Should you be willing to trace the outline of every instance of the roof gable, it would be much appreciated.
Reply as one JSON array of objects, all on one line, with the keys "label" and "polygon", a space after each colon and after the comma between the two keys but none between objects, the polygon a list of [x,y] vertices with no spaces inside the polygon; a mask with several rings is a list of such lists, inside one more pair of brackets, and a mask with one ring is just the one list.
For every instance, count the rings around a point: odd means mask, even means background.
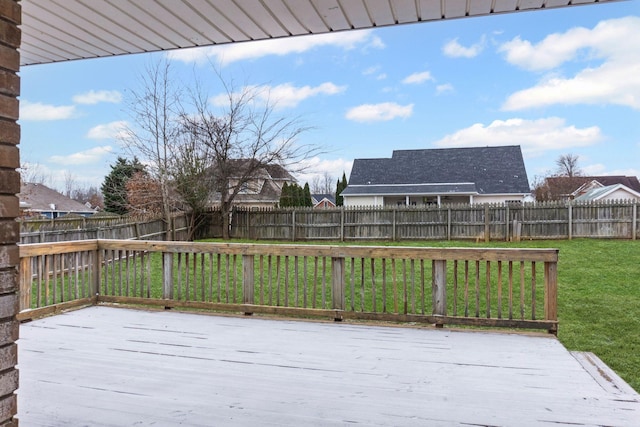
[{"label": "roof gable", "polygon": [[500,147],[486,147],[410,150],[395,150],[391,158],[367,159],[355,159],[348,186],[399,186],[433,184],[443,184],[465,186],[474,185],[478,194],[490,194],[529,193],[530,189],[520,146],[504,146]]},{"label": "roof gable", "polygon": [[585,193],[575,198],[575,201],[596,201],[601,200],[617,191],[621,191],[627,194],[629,199],[634,199],[632,198],[640,199],[640,193],[631,189],[626,186],[622,184],[616,184],[612,185],[593,188]]}]

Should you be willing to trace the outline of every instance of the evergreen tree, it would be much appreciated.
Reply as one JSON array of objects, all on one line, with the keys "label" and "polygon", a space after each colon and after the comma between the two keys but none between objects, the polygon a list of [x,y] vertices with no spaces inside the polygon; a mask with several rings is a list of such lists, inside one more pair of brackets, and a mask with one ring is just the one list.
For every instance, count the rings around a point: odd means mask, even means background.
[{"label": "evergreen tree", "polygon": [[128,213],[127,191],[126,186],[128,180],[137,172],[144,172],[144,167],[135,156],[132,161],[122,157],[118,157],[115,164],[111,165],[111,172],[106,176],[101,188],[104,199],[104,205],[105,211],[122,215]]},{"label": "evergreen tree", "polygon": [[280,207],[289,207],[290,205],[290,186],[285,182],[282,187],[280,199],[279,204]]},{"label": "evergreen tree", "polygon": [[295,184],[295,196],[293,206],[304,206],[304,190],[297,184]]},{"label": "evergreen tree", "polygon": [[342,179],[337,181],[336,190],[336,206],[343,206],[343,198],[341,195],[342,191],[346,188],[348,184],[347,183],[346,175],[343,171],[343,174]]},{"label": "evergreen tree", "polygon": [[308,183],[305,183],[304,190],[303,188],[304,197],[303,201],[302,206],[308,207],[312,207],[313,203],[311,197],[310,187]]}]

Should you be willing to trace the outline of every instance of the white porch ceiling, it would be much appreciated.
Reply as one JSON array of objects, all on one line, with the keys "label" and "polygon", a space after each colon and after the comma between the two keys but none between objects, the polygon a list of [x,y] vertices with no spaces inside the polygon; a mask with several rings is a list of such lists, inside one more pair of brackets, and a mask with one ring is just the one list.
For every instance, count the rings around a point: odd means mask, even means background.
[{"label": "white porch ceiling", "polygon": [[201,46],[357,29],[524,11],[610,2],[620,0],[22,0],[22,25],[21,64],[26,65]]}]

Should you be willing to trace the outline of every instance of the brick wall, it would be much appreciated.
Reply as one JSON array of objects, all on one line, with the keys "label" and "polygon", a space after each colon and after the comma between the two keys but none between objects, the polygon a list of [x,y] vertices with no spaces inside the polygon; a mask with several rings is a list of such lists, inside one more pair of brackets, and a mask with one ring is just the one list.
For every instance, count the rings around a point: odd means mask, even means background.
[{"label": "brick wall", "polygon": [[18,387],[17,355],[18,323],[15,318],[18,308],[18,298],[17,291],[19,254],[17,244],[19,237],[19,228],[14,219],[19,215],[19,202],[16,195],[20,189],[19,173],[15,170],[20,166],[18,145],[20,140],[20,129],[17,123],[19,107],[17,98],[20,92],[19,63],[20,30],[21,8],[17,0],[0,0],[0,427],[15,427],[19,423],[14,417],[17,410],[17,397],[15,392]]}]

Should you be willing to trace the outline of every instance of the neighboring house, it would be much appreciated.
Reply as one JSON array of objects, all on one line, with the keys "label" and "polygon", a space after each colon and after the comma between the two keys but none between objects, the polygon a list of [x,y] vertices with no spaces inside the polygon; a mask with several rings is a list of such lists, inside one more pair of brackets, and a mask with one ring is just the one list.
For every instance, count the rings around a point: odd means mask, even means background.
[{"label": "neighboring house", "polygon": [[640,182],[636,176],[575,176],[571,177],[563,176],[546,178],[544,185],[536,190],[536,197],[538,201],[564,201],[576,199],[592,190],[607,187],[614,186],[619,184],[635,192],[640,193]]},{"label": "neighboring house", "polygon": [[88,207],[83,204],[63,195],[60,193],[42,184],[26,183],[22,183],[19,195],[21,216],[36,216],[54,219],[67,214],[76,214],[84,216],[89,216],[95,213],[95,210]]},{"label": "neighboring house", "polygon": [[489,203],[521,202],[531,193],[520,146],[409,150],[395,150],[390,158],[366,159],[355,159],[347,188],[341,193],[345,206],[377,206],[469,203],[474,204]]},{"label": "neighboring house", "polygon": [[574,200],[578,202],[593,201],[604,201],[627,200],[631,200],[640,201],[640,192],[633,190],[622,184],[617,184],[613,185],[605,186],[600,185],[590,189],[586,192],[574,198]]},{"label": "neighboring house", "polygon": [[[284,183],[291,184],[296,183],[295,179],[283,166],[276,164],[270,164],[266,165],[262,165],[242,187],[233,202],[233,206],[249,208],[271,208],[278,205]],[[231,178],[230,186],[236,186],[239,181],[242,171],[244,160],[235,160],[233,165],[234,169],[238,171],[238,175]],[[220,194],[216,193],[213,197],[212,202],[213,205],[219,205],[220,201]]]},{"label": "neighboring house", "polygon": [[335,198],[332,194],[311,194],[312,202],[314,208],[319,209],[333,208],[336,207],[336,203]]}]

